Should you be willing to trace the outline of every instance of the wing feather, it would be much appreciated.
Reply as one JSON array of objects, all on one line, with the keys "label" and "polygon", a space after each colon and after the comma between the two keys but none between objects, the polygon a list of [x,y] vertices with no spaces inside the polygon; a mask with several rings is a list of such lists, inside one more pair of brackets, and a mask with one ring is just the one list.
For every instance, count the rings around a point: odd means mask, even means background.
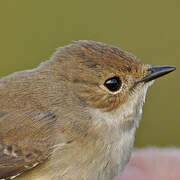
[{"label": "wing feather", "polygon": [[[1,133],[0,131],[0,179],[11,179],[36,166],[44,162],[49,157],[50,153],[50,148],[52,144],[49,143],[48,138],[50,138],[48,135],[48,126],[51,130],[52,124],[56,121],[56,117],[54,113],[44,113],[40,112],[36,113],[27,113],[23,115],[24,121],[29,122],[25,127],[18,125],[14,125],[15,132],[14,133],[11,124],[10,129],[7,128],[7,133]],[[8,121],[12,116],[5,112],[0,112],[0,127],[2,127],[3,122]]]}]

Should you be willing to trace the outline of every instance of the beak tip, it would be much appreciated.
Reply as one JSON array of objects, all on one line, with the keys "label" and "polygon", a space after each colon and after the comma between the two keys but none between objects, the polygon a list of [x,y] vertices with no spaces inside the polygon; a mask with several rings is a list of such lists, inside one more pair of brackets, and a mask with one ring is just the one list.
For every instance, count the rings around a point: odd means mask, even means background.
[{"label": "beak tip", "polygon": [[176,70],[177,68],[175,66],[171,66],[172,71],[171,72]]},{"label": "beak tip", "polygon": [[165,71],[169,72],[167,71],[171,72],[176,70],[176,67],[174,66],[160,66],[160,67],[163,71],[164,68],[164,72]]}]

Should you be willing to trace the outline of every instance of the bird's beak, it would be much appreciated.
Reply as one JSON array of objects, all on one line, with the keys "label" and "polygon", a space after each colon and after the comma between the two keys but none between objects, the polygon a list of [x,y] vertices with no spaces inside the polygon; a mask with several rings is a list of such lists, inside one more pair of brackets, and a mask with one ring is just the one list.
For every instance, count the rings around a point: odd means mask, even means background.
[{"label": "bird's beak", "polygon": [[175,68],[177,67],[171,66],[155,66],[157,67],[152,67],[148,69],[148,73],[144,78],[139,81],[138,80],[138,84],[140,82],[148,82],[152,80],[156,79],[169,73],[177,69]]}]

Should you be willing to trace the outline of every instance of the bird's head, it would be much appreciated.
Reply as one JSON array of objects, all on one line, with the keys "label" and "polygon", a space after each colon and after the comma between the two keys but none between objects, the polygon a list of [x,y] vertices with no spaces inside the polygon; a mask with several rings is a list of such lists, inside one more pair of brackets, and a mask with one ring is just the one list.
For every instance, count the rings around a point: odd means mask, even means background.
[{"label": "bird's head", "polygon": [[[100,109],[102,111],[114,111],[118,109],[123,104],[130,100],[139,102],[144,100],[147,88],[155,78],[159,77],[172,71],[176,69],[173,67],[169,67],[165,66],[161,67],[154,67],[142,63],[134,56],[125,51],[123,51],[118,48],[108,45],[91,41],[79,41],[71,45],[61,48],[57,51],[52,58],[60,62],[60,66],[57,68],[61,68],[60,72],[63,72],[63,76],[67,83],[71,84],[73,91],[92,108]],[[137,98],[133,97],[136,96]]]}]

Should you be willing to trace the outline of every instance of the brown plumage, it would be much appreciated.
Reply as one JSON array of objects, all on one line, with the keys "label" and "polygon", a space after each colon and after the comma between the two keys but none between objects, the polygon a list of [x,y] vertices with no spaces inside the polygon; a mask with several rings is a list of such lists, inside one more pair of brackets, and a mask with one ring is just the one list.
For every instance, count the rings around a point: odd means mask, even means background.
[{"label": "brown plumage", "polygon": [[[0,80],[0,179],[10,179],[15,178],[19,180],[87,180],[108,180],[113,177],[122,170],[128,161],[133,144],[135,130],[139,120],[146,90],[144,90],[148,83],[136,83],[148,74],[151,66],[142,64],[137,58],[130,54],[117,48],[102,43],[98,43],[91,41],[79,41],[71,45],[65,47],[59,48],[49,61],[43,63],[36,69],[29,71],[24,71],[15,73]],[[112,92],[105,87],[104,82],[111,77],[118,77],[122,84],[119,90]],[[133,97],[133,101],[128,100]]]}]

